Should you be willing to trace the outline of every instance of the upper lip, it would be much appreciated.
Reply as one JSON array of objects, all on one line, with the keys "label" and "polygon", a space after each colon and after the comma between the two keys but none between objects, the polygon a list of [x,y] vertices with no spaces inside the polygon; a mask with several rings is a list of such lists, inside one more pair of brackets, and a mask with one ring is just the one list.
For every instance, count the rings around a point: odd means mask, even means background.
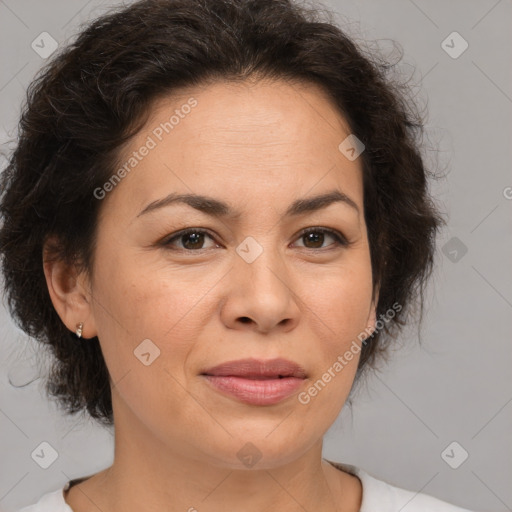
[{"label": "upper lip", "polygon": [[249,378],[252,377],[290,377],[305,378],[306,374],[305,370],[295,362],[281,358],[266,360],[261,360],[251,358],[225,362],[216,366],[203,371],[202,375],[219,376],[236,376]]}]

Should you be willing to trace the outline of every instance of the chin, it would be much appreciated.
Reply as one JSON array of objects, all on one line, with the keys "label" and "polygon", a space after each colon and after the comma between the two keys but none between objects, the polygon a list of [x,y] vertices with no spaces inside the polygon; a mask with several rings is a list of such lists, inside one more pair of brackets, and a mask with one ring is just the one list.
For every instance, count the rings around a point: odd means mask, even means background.
[{"label": "chin", "polygon": [[231,470],[266,470],[276,468],[293,462],[307,452],[318,439],[314,439],[308,443],[304,438],[303,433],[296,436],[290,435],[290,428],[284,429],[280,436],[275,429],[276,425],[274,423],[273,430],[267,428],[264,435],[252,435],[249,429],[245,431],[245,435],[235,436],[217,446],[214,454],[210,451],[215,447],[215,443],[210,443],[206,449],[214,465]]}]

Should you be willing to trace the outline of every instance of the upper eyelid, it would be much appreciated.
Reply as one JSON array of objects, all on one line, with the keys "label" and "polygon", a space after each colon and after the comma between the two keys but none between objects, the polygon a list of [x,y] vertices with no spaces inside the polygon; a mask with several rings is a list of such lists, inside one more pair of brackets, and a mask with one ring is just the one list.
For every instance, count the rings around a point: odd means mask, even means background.
[{"label": "upper eyelid", "polygon": [[[339,245],[350,245],[350,242],[342,232],[335,229],[322,226],[310,226],[300,230],[295,236],[294,241],[312,231],[317,231],[322,232],[333,237]],[[192,232],[192,233],[197,232],[208,235],[214,242],[218,244],[216,236],[211,233],[208,229],[190,227],[192,228],[185,228],[169,236],[164,237],[161,242],[164,245],[170,245],[170,242],[180,237]],[[199,250],[189,252],[197,252],[202,249],[197,249]]]},{"label": "upper eyelid", "polygon": [[314,226],[310,227],[301,229],[295,239],[300,238],[310,232],[318,231],[323,233],[329,235],[334,238],[337,244],[341,246],[347,246],[351,245],[350,240],[346,237],[344,233],[336,229],[319,226]]}]

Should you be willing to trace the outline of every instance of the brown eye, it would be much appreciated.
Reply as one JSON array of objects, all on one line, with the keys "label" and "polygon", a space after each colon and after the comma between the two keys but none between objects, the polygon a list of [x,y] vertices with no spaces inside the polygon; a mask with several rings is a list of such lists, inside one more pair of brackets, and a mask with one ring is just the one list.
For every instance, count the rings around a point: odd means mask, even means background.
[{"label": "brown eye", "polygon": [[168,239],[164,244],[166,246],[172,246],[178,243],[177,249],[179,249],[191,251],[204,249],[210,247],[204,247],[205,238],[210,238],[213,242],[213,238],[205,231],[200,229],[188,229],[188,230],[180,232]]},{"label": "brown eye", "polygon": [[325,234],[320,232],[311,232],[306,234],[302,237],[305,243],[305,246],[309,248],[321,248],[323,245]]},{"label": "brown eye", "polygon": [[[345,246],[349,244],[344,237],[338,232],[325,228],[309,228],[301,232],[299,239],[304,240],[304,247],[308,249],[320,249],[329,247],[333,245],[338,246],[340,245]],[[323,245],[328,238],[334,239],[334,244],[332,243],[325,246]]]}]

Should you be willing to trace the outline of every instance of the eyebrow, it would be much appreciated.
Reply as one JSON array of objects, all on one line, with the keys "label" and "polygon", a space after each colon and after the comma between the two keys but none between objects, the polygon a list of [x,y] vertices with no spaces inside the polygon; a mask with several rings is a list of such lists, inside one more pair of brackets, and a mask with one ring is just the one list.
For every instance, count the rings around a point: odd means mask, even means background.
[{"label": "eyebrow", "polygon": [[[228,218],[237,218],[241,216],[241,212],[235,210],[226,203],[214,198],[202,195],[192,194],[180,194],[172,193],[161,199],[151,202],[136,216],[139,217],[148,213],[167,206],[178,203],[185,204],[210,216]],[[340,202],[348,205],[360,213],[358,206],[349,196],[338,190],[332,190],[332,191],[308,198],[302,198],[295,201],[291,204],[285,213],[285,216],[297,216],[305,213],[312,212],[325,208],[334,203]]]}]

